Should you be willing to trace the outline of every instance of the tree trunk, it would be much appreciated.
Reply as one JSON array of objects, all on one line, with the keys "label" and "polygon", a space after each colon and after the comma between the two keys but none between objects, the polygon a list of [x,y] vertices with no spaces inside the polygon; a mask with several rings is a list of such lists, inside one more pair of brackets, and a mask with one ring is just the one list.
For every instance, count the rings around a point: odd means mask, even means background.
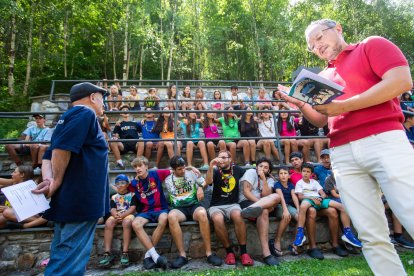
[{"label": "tree trunk", "polygon": [[23,94],[25,97],[28,93],[28,87],[30,82],[31,70],[31,64],[32,48],[32,44],[33,38],[32,40],[33,26],[33,20],[34,14],[33,7],[30,6],[29,26],[28,43],[27,57],[26,68],[26,74],[24,86],[23,90]]},{"label": "tree trunk", "polygon": [[64,76],[66,79],[68,75],[67,72],[67,48],[68,30],[68,23],[69,11],[67,10],[65,14],[64,29],[64,43],[63,47],[64,53],[63,61],[64,65]]},{"label": "tree trunk", "polygon": [[[128,78],[128,35],[129,14],[129,6],[128,2],[127,2],[125,10],[125,30],[124,45],[124,49],[123,68],[123,80],[127,80]],[[123,86],[126,86],[126,82],[125,83],[124,81]]]},{"label": "tree trunk", "polygon": [[249,4],[251,8],[253,20],[252,21],[254,33],[254,39],[256,48],[256,52],[257,56],[259,73],[258,75],[259,81],[263,81],[263,76],[264,66],[261,52],[259,43],[259,39],[258,34],[256,22],[256,13],[254,5],[252,1],[253,0],[249,0]]},{"label": "tree trunk", "polygon": [[[105,41],[105,47],[104,64],[104,79],[108,79],[107,69],[108,53],[108,49],[109,45],[108,40],[107,38]],[[108,38],[108,33],[107,36]]]},{"label": "tree trunk", "polygon": [[113,75],[114,77],[112,78],[116,79],[117,78],[116,69],[116,61],[115,44],[115,40],[113,28],[111,23],[111,34],[112,48],[113,64]]},{"label": "tree trunk", "polygon": [[[163,61],[164,63],[163,56],[164,51],[163,34],[163,0],[160,0],[160,58],[161,80],[165,79],[164,78],[164,68]],[[163,82],[162,85],[164,85]]]},{"label": "tree trunk", "polygon": [[11,37],[10,41],[9,62],[8,83],[9,95],[14,95],[15,91],[14,90],[14,72],[15,56],[15,52],[16,32],[16,15],[14,11],[11,17]]},{"label": "tree trunk", "polygon": [[175,1],[171,1],[171,4],[173,7],[172,13],[171,32],[169,43],[169,48],[170,46],[169,53],[169,59],[167,75],[167,80],[171,80],[170,79],[172,68],[172,62],[174,46],[175,25],[175,17],[177,5],[177,2]]},{"label": "tree trunk", "polygon": [[[142,80],[143,74],[143,62],[144,48],[142,44],[141,45],[140,57],[139,66],[139,80]],[[140,84],[141,86],[141,83]]]}]

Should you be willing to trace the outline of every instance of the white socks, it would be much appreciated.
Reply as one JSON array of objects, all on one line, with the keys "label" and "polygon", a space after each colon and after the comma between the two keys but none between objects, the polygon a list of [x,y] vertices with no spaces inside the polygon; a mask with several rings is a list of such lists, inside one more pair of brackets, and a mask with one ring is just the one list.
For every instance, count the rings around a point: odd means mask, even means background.
[{"label": "white socks", "polygon": [[149,249],[147,253],[149,253],[149,254],[155,263],[156,263],[158,259],[161,256],[156,252],[155,247],[151,247],[153,248]]}]

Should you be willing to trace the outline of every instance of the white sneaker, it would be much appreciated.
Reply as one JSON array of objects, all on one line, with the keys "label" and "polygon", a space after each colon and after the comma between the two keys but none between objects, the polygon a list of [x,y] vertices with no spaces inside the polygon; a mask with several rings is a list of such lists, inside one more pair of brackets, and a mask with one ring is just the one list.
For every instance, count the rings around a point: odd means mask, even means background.
[{"label": "white sneaker", "polygon": [[12,163],[10,166],[10,170],[15,170],[17,168],[17,164],[16,163]]},{"label": "white sneaker", "polygon": [[37,176],[42,174],[40,173],[42,172],[40,167],[37,167],[33,170],[33,174]]}]

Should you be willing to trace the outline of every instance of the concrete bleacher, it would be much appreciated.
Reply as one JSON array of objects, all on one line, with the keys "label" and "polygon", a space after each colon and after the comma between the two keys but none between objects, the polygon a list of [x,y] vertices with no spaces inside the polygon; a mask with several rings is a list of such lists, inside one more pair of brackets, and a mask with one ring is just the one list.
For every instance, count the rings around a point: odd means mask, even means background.
[{"label": "concrete bleacher", "polygon": [[[12,230],[6,229],[0,230],[0,271],[29,270],[33,271],[34,267],[38,267],[41,261],[49,256],[50,243],[53,236],[53,229],[46,227],[21,230]],[[204,258],[204,249],[197,223],[192,222],[186,222],[182,224],[186,250],[191,258]],[[136,174],[129,163],[137,156],[132,153],[122,155],[126,165],[126,170],[116,170],[112,152],[109,154],[110,166],[109,175],[112,183],[117,174],[124,173],[131,178]],[[257,257],[261,257],[261,250],[254,222],[246,221],[248,236],[248,252]],[[99,225],[96,231],[90,266],[95,266],[98,258],[103,252],[103,226]],[[157,248],[170,259],[175,255],[177,251],[167,227],[167,230]],[[329,248],[329,233],[326,220],[322,219],[317,222],[317,243],[324,248]],[[38,97],[32,105],[32,112],[49,111],[43,107],[48,105],[55,112],[64,110],[66,105],[62,104],[58,107],[44,98]],[[138,240],[134,237],[130,247],[130,256],[132,262],[142,261],[144,250]],[[11,172],[10,166],[12,162],[9,159],[7,153],[0,153],[0,162],[1,166],[0,173],[3,177],[9,177]],[[286,231],[282,245],[283,250],[287,250],[288,245],[293,242],[295,227],[292,223]],[[116,227],[113,244],[114,252],[119,252],[122,238],[122,229]],[[212,249],[224,258],[225,252],[212,230]],[[278,222],[272,217],[269,232],[269,239],[274,237]],[[194,153],[193,163],[197,167],[202,165],[201,157],[197,148]],[[228,223],[230,236],[233,245],[237,246],[233,225]],[[168,157],[165,153],[159,168],[168,168]],[[211,192],[208,188],[203,205],[208,206]],[[149,234],[154,230],[157,224],[147,224],[146,229]],[[239,164],[243,164],[242,156],[239,149],[235,162]],[[21,156],[25,164],[31,164],[30,156]],[[155,151],[152,152],[150,167],[155,159]],[[263,157],[263,152],[258,150],[256,158]],[[111,118],[116,120],[118,115],[112,113]],[[49,115],[49,122],[57,117]],[[159,89],[162,99],[165,91]],[[316,161],[314,154],[312,154],[312,161]],[[182,155],[185,156],[185,150],[182,150]],[[134,115],[136,120],[140,117]],[[64,95],[59,99],[65,99]],[[146,90],[142,89],[141,94]],[[275,165],[280,164],[276,161]]]}]

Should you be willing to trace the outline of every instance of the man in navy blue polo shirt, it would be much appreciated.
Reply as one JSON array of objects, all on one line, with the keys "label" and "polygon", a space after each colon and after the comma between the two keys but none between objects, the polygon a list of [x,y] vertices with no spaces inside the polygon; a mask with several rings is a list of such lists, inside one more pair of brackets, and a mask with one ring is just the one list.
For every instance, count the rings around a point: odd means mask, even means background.
[{"label": "man in navy blue polo shirt", "polygon": [[42,172],[44,180],[33,193],[44,193],[51,197],[50,208],[44,215],[47,219],[55,222],[54,235],[52,243],[50,260],[44,275],[83,275],[91,252],[97,220],[109,211],[108,159],[107,144],[99,125],[97,117],[103,115],[103,96],[107,91],[90,83],[85,82],[73,86],[70,91],[70,97],[73,107],[61,116],[52,137],[50,149],[44,154]]}]

